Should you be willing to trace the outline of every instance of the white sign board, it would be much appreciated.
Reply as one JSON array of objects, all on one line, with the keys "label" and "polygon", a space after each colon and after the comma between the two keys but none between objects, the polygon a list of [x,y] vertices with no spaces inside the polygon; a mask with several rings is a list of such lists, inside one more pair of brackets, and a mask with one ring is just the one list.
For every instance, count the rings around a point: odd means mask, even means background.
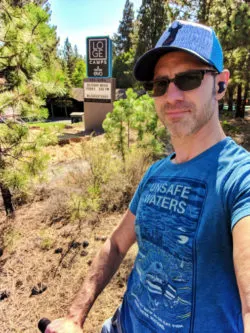
[{"label": "white sign board", "polygon": [[111,83],[107,82],[84,82],[84,99],[88,99],[107,100],[111,100]]}]

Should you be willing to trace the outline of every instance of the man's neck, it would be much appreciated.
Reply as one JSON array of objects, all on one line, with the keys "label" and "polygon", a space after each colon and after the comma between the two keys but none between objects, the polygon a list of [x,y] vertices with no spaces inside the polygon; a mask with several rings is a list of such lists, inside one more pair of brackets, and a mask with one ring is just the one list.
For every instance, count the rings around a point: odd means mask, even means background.
[{"label": "man's neck", "polygon": [[171,139],[174,150],[176,154],[173,162],[178,164],[186,162],[197,156],[217,143],[224,139],[226,136],[219,122],[210,127],[202,128],[197,132],[191,135],[180,138],[178,137],[172,137]]}]

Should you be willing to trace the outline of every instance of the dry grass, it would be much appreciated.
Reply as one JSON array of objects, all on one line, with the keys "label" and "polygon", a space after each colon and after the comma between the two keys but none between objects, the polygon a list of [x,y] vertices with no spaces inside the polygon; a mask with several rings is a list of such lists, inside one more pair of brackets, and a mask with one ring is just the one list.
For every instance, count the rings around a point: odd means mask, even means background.
[{"label": "dry grass", "polygon": [[[37,331],[37,322],[42,317],[53,319],[65,315],[70,304],[85,275],[92,260],[121,217],[121,205],[120,212],[116,212],[115,206],[107,208],[110,202],[122,200],[127,187],[125,180],[125,174],[121,174],[115,181],[114,166],[110,169],[112,163],[105,166],[106,162],[100,164],[100,159],[106,159],[102,154],[97,155],[95,161],[84,162],[82,152],[82,143],[75,143],[64,146],[47,147],[52,157],[47,183],[39,185],[34,191],[32,200],[27,204],[19,207],[16,212],[16,218],[6,220],[2,212],[0,216],[0,231],[1,239],[0,244],[4,249],[4,253],[0,260],[0,292],[8,291],[9,297],[0,302],[0,310],[1,332],[8,333],[29,333]],[[130,251],[112,282],[98,299],[90,313],[84,328],[85,333],[99,332],[103,321],[112,315],[116,308],[120,304],[125,288],[128,275],[131,269],[136,251],[136,246]],[[101,170],[91,171],[91,167],[106,168],[104,180],[99,183],[108,190],[102,199],[107,211],[113,210],[112,215],[102,212],[90,212],[81,219],[72,219],[72,210],[69,204],[72,193],[85,194],[87,185],[91,182]],[[39,295],[31,296],[32,287],[42,284],[48,288]],[[72,247],[72,242],[82,243],[88,240],[89,246],[84,249],[82,245],[76,248]],[[54,253],[57,248],[62,248],[62,253]],[[95,138],[96,141],[101,142],[102,138]],[[114,156],[114,165],[118,164]],[[93,146],[92,153],[94,149],[100,149]],[[106,180],[110,181],[110,188]]]},{"label": "dry grass", "polygon": [[[10,297],[0,302],[1,332],[8,333],[18,332],[27,333],[35,332],[37,323],[40,318],[46,316],[53,319],[64,315],[83,279],[93,258],[102,245],[104,240],[120,220],[121,214],[102,216],[98,226],[87,224],[79,231],[77,224],[68,224],[64,225],[59,222],[50,226],[41,221],[47,202],[38,202],[30,206],[26,206],[19,210],[16,219],[7,221],[8,227],[5,233],[5,246],[4,255],[1,259],[1,270],[0,291],[8,290]],[[130,252],[124,262],[119,273],[114,277],[113,281],[100,297],[93,308],[86,323],[84,332],[99,332],[100,326],[105,319],[111,316],[121,301],[128,273],[131,268],[136,249],[134,248]],[[31,297],[31,289],[40,283],[46,285],[47,289],[44,293]],[[84,249],[81,245],[77,248],[70,248],[69,244],[73,241],[81,242],[88,241],[90,245]],[[54,250],[60,247],[64,250],[57,255]],[[49,239],[50,246],[44,246],[45,239]],[[83,250],[87,251],[85,256],[80,256]],[[8,241],[12,234],[12,242]]]}]

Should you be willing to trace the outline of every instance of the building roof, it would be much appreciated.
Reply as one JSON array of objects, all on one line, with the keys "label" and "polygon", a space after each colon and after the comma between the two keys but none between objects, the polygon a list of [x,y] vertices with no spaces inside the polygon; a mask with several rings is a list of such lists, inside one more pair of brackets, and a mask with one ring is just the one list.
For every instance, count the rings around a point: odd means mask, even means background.
[{"label": "building roof", "polygon": [[73,99],[77,100],[79,102],[83,102],[84,100],[84,94],[83,90],[84,92],[83,88],[72,88],[71,91],[70,95],[71,95]]}]

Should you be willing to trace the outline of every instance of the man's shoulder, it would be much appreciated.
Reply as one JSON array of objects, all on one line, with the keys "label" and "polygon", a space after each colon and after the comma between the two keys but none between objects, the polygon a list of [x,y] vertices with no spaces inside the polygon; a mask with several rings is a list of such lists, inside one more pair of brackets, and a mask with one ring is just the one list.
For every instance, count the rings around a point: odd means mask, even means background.
[{"label": "man's shoulder", "polygon": [[228,138],[227,143],[224,148],[221,156],[223,157],[221,158],[229,159],[231,163],[229,163],[235,166],[235,167],[238,166],[250,163],[250,152],[245,149],[245,148],[241,146],[232,139],[230,138]]},{"label": "man's shoulder", "polygon": [[235,184],[240,183],[244,181],[249,181],[250,177],[250,152],[243,147],[236,143],[234,140],[230,139],[222,152],[219,164],[219,168],[224,175],[225,181],[226,183]]},{"label": "man's shoulder", "polygon": [[149,167],[145,173],[143,179],[142,177],[142,182],[148,181],[147,180],[151,177],[156,175],[158,176],[164,171],[168,162],[169,161],[172,154],[171,155],[163,157],[160,159],[152,163]]},{"label": "man's shoulder", "polygon": [[170,155],[164,157],[156,161],[151,165],[149,169],[151,173],[152,172],[156,172],[164,166],[165,166],[166,162],[167,164],[171,158],[171,156],[174,154],[170,154]]}]

